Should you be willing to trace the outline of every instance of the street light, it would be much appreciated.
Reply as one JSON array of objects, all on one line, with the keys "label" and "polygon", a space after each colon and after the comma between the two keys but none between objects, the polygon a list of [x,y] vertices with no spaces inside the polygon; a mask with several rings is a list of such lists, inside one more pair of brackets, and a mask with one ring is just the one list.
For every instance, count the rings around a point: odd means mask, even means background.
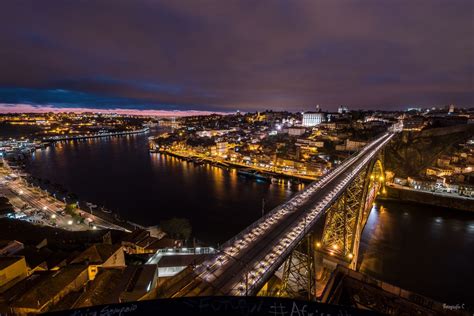
[{"label": "street light", "polygon": [[[237,258],[232,255],[231,255],[226,252],[221,250],[220,252],[228,256],[233,259],[244,268],[245,272],[245,296],[248,296],[248,289],[249,285],[248,278],[249,270],[248,272],[248,267],[247,263],[242,262],[241,259]],[[242,290],[243,292],[243,289]]]}]

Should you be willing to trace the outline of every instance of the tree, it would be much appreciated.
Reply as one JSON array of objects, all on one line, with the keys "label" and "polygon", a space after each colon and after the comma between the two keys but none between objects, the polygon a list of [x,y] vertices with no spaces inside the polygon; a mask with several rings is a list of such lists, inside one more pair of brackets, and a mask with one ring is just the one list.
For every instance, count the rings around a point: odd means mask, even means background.
[{"label": "tree", "polygon": [[74,204],[66,204],[65,209],[64,207],[64,211],[68,214],[72,216],[75,215],[77,215],[76,210],[76,205]]},{"label": "tree", "polygon": [[189,220],[185,218],[178,218],[174,217],[170,219],[162,221],[160,224],[161,229],[166,233],[173,238],[187,240],[191,237],[192,229],[191,225]]}]

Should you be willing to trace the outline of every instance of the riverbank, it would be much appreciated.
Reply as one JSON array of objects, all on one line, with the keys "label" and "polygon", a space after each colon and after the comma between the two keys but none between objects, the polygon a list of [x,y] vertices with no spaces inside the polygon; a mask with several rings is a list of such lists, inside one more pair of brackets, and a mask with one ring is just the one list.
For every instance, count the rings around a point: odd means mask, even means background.
[{"label": "riverbank", "polygon": [[377,199],[392,201],[401,201],[419,204],[450,208],[465,211],[474,212],[474,199],[461,197],[455,197],[439,194],[417,190],[413,190],[409,188],[404,188],[396,186],[392,186],[386,185],[386,195],[379,195]]},{"label": "riverbank", "polygon": [[237,169],[250,169],[267,176],[271,178],[277,178],[289,180],[294,179],[306,183],[310,183],[318,178],[304,175],[298,175],[282,172],[277,172],[241,163],[224,160],[217,160],[210,157],[191,155],[187,155],[167,150],[162,150],[157,153],[168,155],[179,158],[184,160],[189,161],[189,159],[197,160],[213,165],[222,167],[227,168],[231,167]]},{"label": "riverbank", "polygon": [[66,136],[57,136],[45,137],[44,136],[43,141],[48,142],[52,142],[68,140],[77,140],[88,139],[106,137],[119,136],[132,135],[148,133],[151,130],[147,127],[138,130],[128,131],[116,132],[102,133],[90,135],[86,135]]},{"label": "riverbank", "polygon": [[[80,217],[76,218],[70,214],[64,212],[68,204],[65,198],[61,201],[55,194],[51,194],[47,191],[39,187],[35,187],[21,176],[15,176],[13,179],[11,175],[17,172],[11,169],[6,161],[3,161],[0,171],[0,176],[5,177],[0,186],[0,194],[6,197],[15,208],[15,218],[25,218],[32,223],[36,223],[47,226],[62,228],[68,230],[77,231],[101,229],[110,229],[128,231],[133,231],[136,227],[144,228],[132,222],[118,219],[105,213],[100,210],[92,211],[92,209],[87,210],[79,207],[79,203],[76,201],[75,213]],[[77,219],[83,219],[79,222],[76,222]]]}]

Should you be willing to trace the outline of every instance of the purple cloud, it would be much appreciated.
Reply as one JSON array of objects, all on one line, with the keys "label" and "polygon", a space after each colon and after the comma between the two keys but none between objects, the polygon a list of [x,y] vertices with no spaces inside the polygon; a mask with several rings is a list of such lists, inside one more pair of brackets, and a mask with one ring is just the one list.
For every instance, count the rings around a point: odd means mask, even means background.
[{"label": "purple cloud", "polygon": [[[453,103],[469,106],[474,103],[473,67],[474,53],[473,4],[471,0],[367,1],[218,1],[153,1],[147,0],[125,1],[20,1],[9,1],[0,6],[0,87],[42,89],[47,90],[62,89],[116,98],[134,99],[156,110],[164,104],[174,104],[185,111],[190,103],[198,110],[249,110],[270,108],[274,109],[305,110],[319,104],[333,110],[342,103],[354,108],[399,107],[414,103],[424,105]],[[0,92],[0,103],[6,97]]]}]

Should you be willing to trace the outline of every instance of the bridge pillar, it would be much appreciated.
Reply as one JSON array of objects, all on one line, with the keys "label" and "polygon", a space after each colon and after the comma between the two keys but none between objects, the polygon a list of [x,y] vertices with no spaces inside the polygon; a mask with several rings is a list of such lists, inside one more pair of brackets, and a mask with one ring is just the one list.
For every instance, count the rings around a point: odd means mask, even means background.
[{"label": "bridge pillar", "polygon": [[315,300],[316,293],[315,288],[316,279],[315,274],[314,252],[311,233],[309,233],[306,238],[301,241],[299,246],[293,251],[283,265],[282,276],[282,284],[279,296],[305,299],[310,300]]},{"label": "bridge pillar", "polygon": [[320,266],[317,273],[318,277],[323,278],[324,270],[332,270],[339,264],[355,270],[357,266],[359,251],[360,238],[374,201],[376,197],[383,185],[385,177],[381,160],[377,158],[361,171],[357,177],[352,181],[339,198],[329,209],[326,214],[326,219],[323,234],[321,241],[316,243],[318,262]]}]

